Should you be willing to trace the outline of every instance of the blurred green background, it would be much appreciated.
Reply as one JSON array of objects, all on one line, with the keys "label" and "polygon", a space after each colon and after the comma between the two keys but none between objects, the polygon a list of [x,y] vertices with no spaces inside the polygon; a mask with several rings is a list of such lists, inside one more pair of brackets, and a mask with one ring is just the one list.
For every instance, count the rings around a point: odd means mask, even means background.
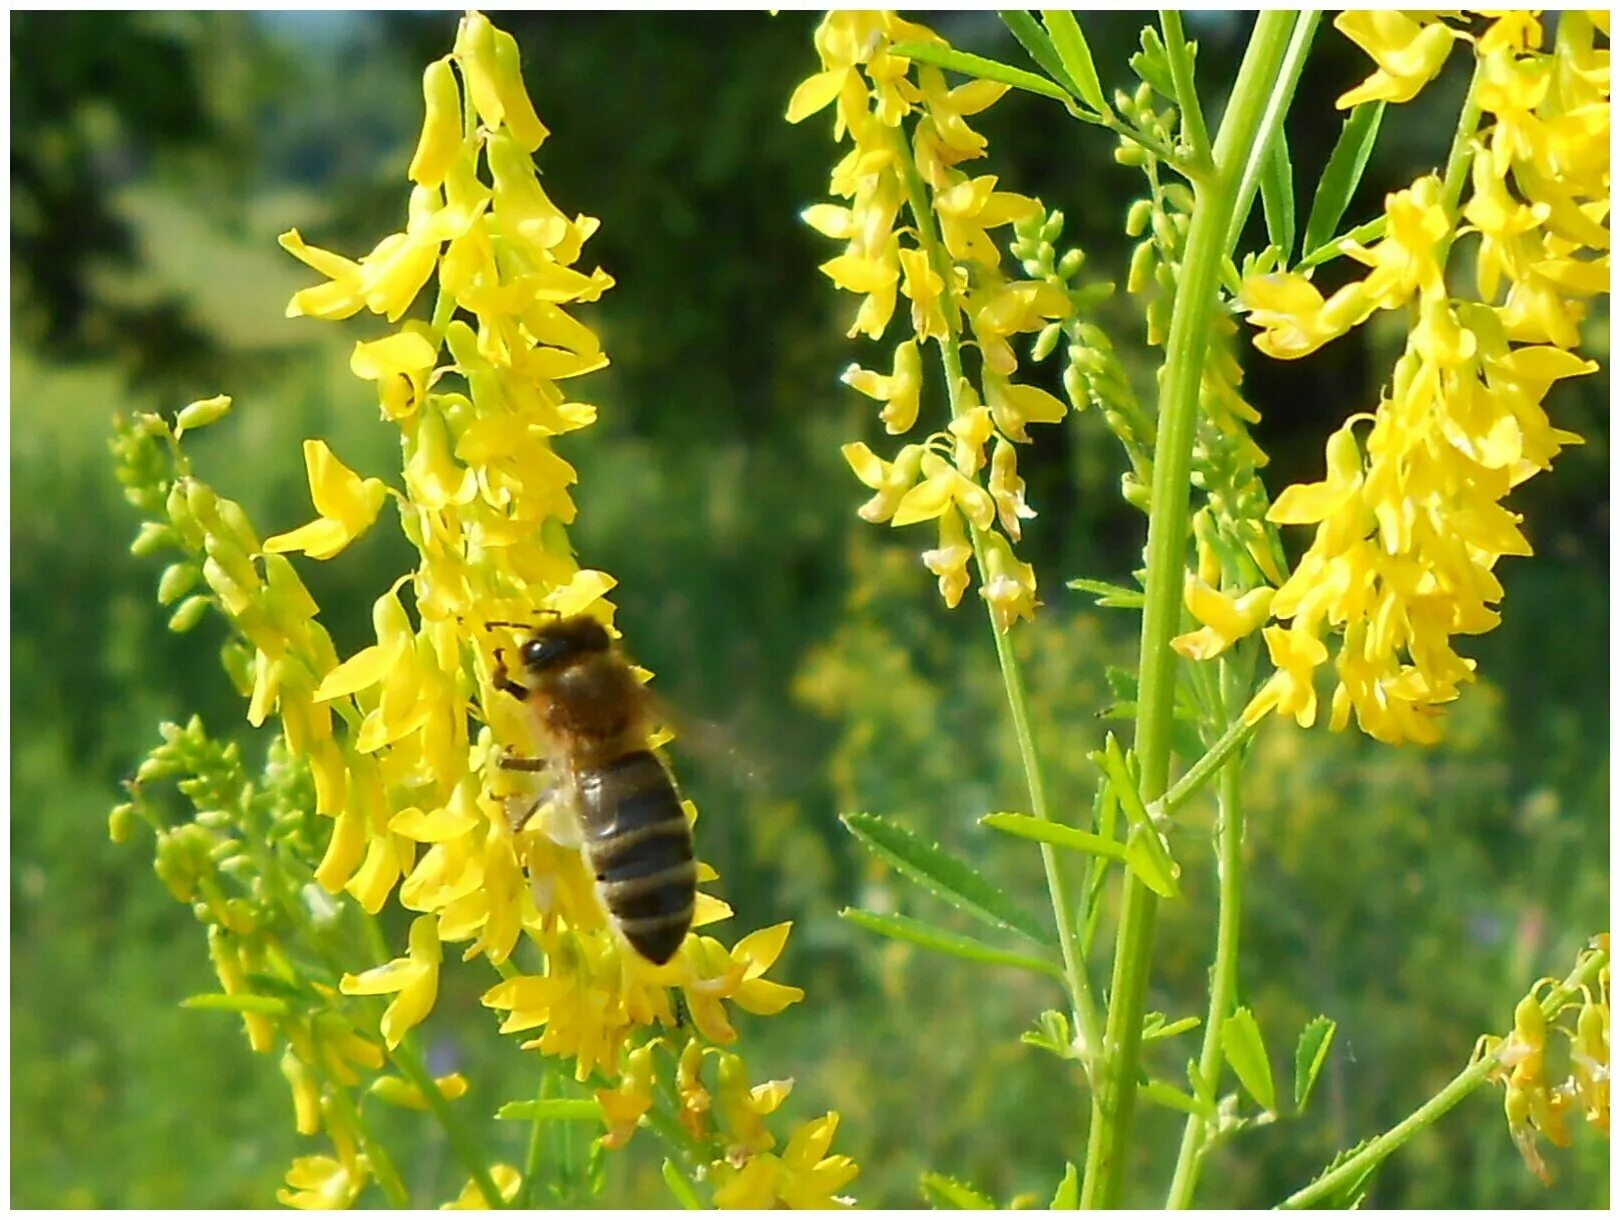
[{"label": "blurred green background", "polygon": [[[814,69],[810,13],[776,16],[505,15],[551,138],[539,157],[553,199],[604,220],[588,251],[619,283],[590,315],[615,363],[586,388],[602,422],[565,445],[581,476],[578,551],[620,579],[621,625],[669,701],[725,732],[730,758],[679,757],[684,781],[704,811],[699,839],[744,927],[797,921],[779,977],[805,986],[809,1000],[772,1020],[745,1020],[743,1046],[757,1077],[794,1076],[796,1115],[838,1107],[864,1205],[917,1206],[920,1172],[951,1172],[1005,1203],[1025,1191],[1044,1203],[1084,1138],[1079,1083],[1017,1037],[1058,996],[1045,981],[918,954],[862,935],[834,914],[851,902],[951,920],[862,857],[836,815],[868,808],[931,834],[1041,909],[1045,891],[1034,852],[976,827],[982,812],[1019,806],[1021,787],[983,614],[945,612],[915,554],[926,538],[865,526],[838,444],[876,434],[873,406],[836,382],[846,363],[888,359],[842,338],[850,307],[814,268],[832,252],[796,215],[821,197],[835,153],[824,116],[791,128],[780,119],[793,84]],[[275,1063],[251,1055],[234,1019],[175,1007],[212,983],[200,928],[152,876],[146,843],[109,844],[104,816],[164,720],[199,712],[216,733],[247,726],[214,660],[219,624],[171,637],[153,597],[160,561],[129,556],[134,518],[111,477],[109,418],[229,391],[238,407],[194,445],[201,474],[244,503],[265,534],[309,518],[299,441],[319,434],[361,472],[386,475],[397,452],[346,352],[378,324],[283,320],[285,300],[311,277],[274,244],[294,224],[314,243],[358,254],[401,223],[424,64],[450,48],[454,15],[13,13],[12,38],[12,1112],[12,1204],[33,1207],[263,1207],[302,1146]],[[1539,974],[1562,974],[1608,912],[1608,368],[1550,396],[1555,421],[1589,439],[1514,497],[1538,556],[1504,561],[1505,623],[1470,646],[1483,678],[1455,708],[1446,745],[1426,752],[1272,725],[1252,763],[1243,988],[1282,1063],[1301,1025],[1320,1010],[1339,1021],[1339,1040],[1310,1112],[1220,1150],[1204,1176],[1203,1205],[1265,1206],[1305,1182],[1333,1153],[1401,1119],[1454,1072]],[[1118,451],[1093,417],[1072,417],[1022,460],[1040,516],[1027,536],[1046,606],[1019,634],[1057,809],[1088,803],[1105,665],[1132,663],[1134,621],[1062,587],[1074,575],[1124,580],[1141,555],[1143,521],[1117,501]],[[1385,1166],[1370,1198],[1378,1206],[1603,1206],[1608,1150],[1584,1128],[1546,1191],[1525,1172],[1486,1090]],[[1122,217],[1141,180],[1113,164],[1107,140],[1037,99],[1011,95],[981,121],[1002,183],[1062,208],[1097,272],[1123,279]],[[1329,428],[1374,401],[1399,333],[1370,328],[1286,369],[1245,355],[1274,487],[1317,475]],[[1213,935],[1207,810],[1180,845],[1190,901],[1163,909],[1152,1008],[1201,1016]],[[533,1071],[475,1000],[485,981],[467,970],[426,1027],[435,1061],[467,1070],[484,1109],[533,1091]],[[370,603],[409,560],[385,527],[331,566],[302,565],[343,652],[366,639]],[[1324,23],[1289,132],[1301,191],[1315,181],[1338,129],[1331,99],[1367,72],[1366,61]],[[1449,72],[1400,118],[1375,160],[1352,217],[1444,156],[1462,82]],[[1246,17],[1189,16],[1207,96],[1218,97],[1242,47]],[[1128,1203],[1161,1201],[1180,1119],[1147,1109]],[[462,1181],[433,1131],[405,1120],[399,1134],[424,1201],[452,1198]],[[606,1202],[668,1206],[649,1137],[614,1158]],[[952,13],[933,22],[956,45],[1014,61],[1020,53],[991,14]],[[1138,19],[1086,18],[1106,84],[1119,85]],[[1146,391],[1152,371],[1123,304],[1114,335]],[[1197,1035],[1162,1048],[1156,1070],[1176,1077]],[[491,1126],[490,1139],[518,1162],[526,1130]],[[1607,313],[1588,323],[1606,367]]]}]

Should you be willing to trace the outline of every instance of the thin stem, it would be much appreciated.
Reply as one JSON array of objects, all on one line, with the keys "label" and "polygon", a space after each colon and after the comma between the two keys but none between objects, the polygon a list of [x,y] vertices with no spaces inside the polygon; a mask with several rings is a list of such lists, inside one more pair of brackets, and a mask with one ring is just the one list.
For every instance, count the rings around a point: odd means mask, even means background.
[{"label": "thin stem", "polygon": [[379,1184],[393,1209],[409,1209],[411,1205],[410,1195],[386,1149],[373,1138],[358,1108],[344,1086],[335,1085],[326,1092],[356,1135]]},{"label": "thin stem", "polygon": [[1482,111],[1478,99],[1478,91],[1485,71],[1485,61],[1483,56],[1476,61],[1475,70],[1459,116],[1455,133],[1448,155],[1442,191],[1443,205],[1449,213],[1456,213],[1464,183],[1472,163],[1474,152],[1473,140],[1478,127]]},{"label": "thin stem", "polygon": [[1210,163],[1209,139],[1193,75],[1193,64],[1183,30],[1179,10],[1161,10],[1159,16],[1172,79],[1192,164],[1205,171]]},{"label": "thin stem", "polygon": [[[514,1203],[515,1208],[526,1209],[531,1206],[534,1184],[540,1173],[544,1150],[544,1122],[538,1112],[532,1122],[526,1154],[523,1179]],[[547,1061],[542,1057],[540,1079],[537,1091],[537,1100],[544,1102],[550,1096],[553,1074]]]},{"label": "thin stem", "polygon": [[[1504,1046],[1499,1046],[1458,1074],[1449,1084],[1400,1123],[1375,1139],[1342,1164],[1323,1175],[1278,1205],[1283,1208],[1294,1209],[1317,1206],[1370,1171],[1422,1130],[1431,1125],[1484,1082],[1498,1061]],[[1562,984],[1550,991],[1541,1003],[1541,1011],[1549,1018],[1593,980],[1610,959],[1608,952],[1595,951],[1579,963]]]},{"label": "thin stem", "polygon": [[[961,388],[963,383],[959,313],[954,297],[954,274],[948,254],[940,241],[923,183],[902,130],[895,132],[897,154],[919,240],[932,268],[945,284],[947,335],[939,344],[952,420],[962,415]],[[1082,1062],[1090,1075],[1101,1019],[1076,942],[1075,911],[1070,902],[1057,850],[1048,843],[1038,844],[1064,962],[1064,970],[1076,1027],[1082,1043]],[[1021,671],[1009,637],[995,621],[994,608],[987,602],[993,637],[1017,740],[1033,817],[1050,821],[1039,761],[1032,733]],[[982,584],[986,571],[984,532],[969,523],[975,562]]]},{"label": "thin stem", "polygon": [[[1243,812],[1241,801],[1241,760],[1234,758],[1219,773],[1219,908],[1216,951],[1203,1044],[1199,1062],[1199,1098],[1213,1114],[1219,1094],[1218,1083],[1224,1059],[1221,1041],[1222,1028],[1236,997],[1239,940],[1243,886],[1242,858]],[[1203,1162],[1203,1156],[1210,1125],[1201,1115],[1188,1115],[1166,1207],[1177,1209],[1191,1206]]]},{"label": "thin stem", "polygon": [[[1191,454],[1203,366],[1217,300],[1218,280],[1239,160],[1251,145],[1294,24],[1292,13],[1273,11],[1259,15],[1214,147],[1214,172],[1194,183],[1196,204],[1174,302],[1164,372],[1148,540],[1136,734],[1142,799],[1151,804],[1168,789],[1177,656],[1168,646],[1178,624],[1188,530]],[[1125,875],[1100,1079],[1095,1079],[1082,1207],[1119,1207],[1138,1080],[1141,1035],[1158,899],[1132,874]]]},{"label": "thin stem", "polygon": [[408,1036],[389,1052],[389,1058],[404,1077],[415,1086],[444,1130],[452,1151],[482,1193],[487,1207],[493,1209],[509,1206],[493,1180],[476,1144],[450,1109],[449,1103],[428,1071],[415,1045],[415,1037]]},{"label": "thin stem", "polygon": [[1230,725],[1220,738],[1206,752],[1170,789],[1163,799],[1162,805],[1165,816],[1172,816],[1200,791],[1209,778],[1239,749],[1252,737],[1259,727],[1259,721],[1248,723],[1240,718]]}]

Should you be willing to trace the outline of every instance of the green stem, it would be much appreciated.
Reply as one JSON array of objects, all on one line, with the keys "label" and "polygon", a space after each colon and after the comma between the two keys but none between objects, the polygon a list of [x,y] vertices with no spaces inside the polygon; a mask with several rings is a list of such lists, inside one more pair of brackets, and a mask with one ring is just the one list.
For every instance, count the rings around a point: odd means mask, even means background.
[{"label": "green stem", "polygon": [[1159,16],[1171,74],[1192,165],[1200,170],[1208,170],[1210,156],[1209,139],[1193,74],[1193,65],[1178,10],[1161,10]]},{"label": "green stem", "polygon": [[[538,1178],[542,1165],[544,1149],[544,1121],[538,1112],[531,1123],[522,1182],[513,1205],[519,1209],[526,1209],[531,1206],[534,1184]],[[540,1080],[537,1091],[537,1100],[544,1102],[550,1095],[553,1075],[548,1062],[542,1056]]]},{"label": "green stem", "polygon": [[[940,241],[927,195],[902,129],[895,132],[896,151],[920,243],[933,269],[946,286],[947,335],[939,344],[952,420],[962,416],[961,390],[963,382],[959,312],[954,299],[954,274],[949,255]],[[1075,908],[1071,905],[1057,850],[1048,843],[1038,844],[1060,943],[1075,1025],[1080,1036],[1083,1065],[1091,1075],[1101,1020],[1076,941]],[[994,608],[987,602],[993,636],[1026,781],[1032,815],[1043,821],[1050,821],[1043,781],[1030,724],[1021,670],[1008,636],[995,621]],[[982,586],[986,571],[984,533],[969,522],[973,551]]]},{"label": "green stem", "polygon": [[475,1142],[452,1111],[447,1100],[428,1071],[415,1045],[415,1038],[408,1036],[389,1052],[389,1058],[404,1077],[415,1086],[444,1130],[452,1151],[482,1193],[487,1207],[494,1209],[508,1207],[507,1203],[492,1178]]},{"label": "green stem", "polygon": [[1242,746],[1251,738],[1261,722],[1247,723],[1241,717],[1230,725],[1222,736],[1170,789],[1162,801],[1164,816],[1172,816],[1200,791],[1207,780]]},{"label": "green stem", "polygon": [[[1219,908],[1215,962],[1212,971],[1209,1004],[1199,1065],[1199,1098],[1213,1114],[1219,1096],[1218,1081],[1224,1061],[1220,1034],[1236,995],[1239,940],[1243,886],[1242,865],[1243,815],[1241,800],[1241,760],[1233,759],[1221,770],[1219,785]],[[1176,1209],[1190,1207],[1203,1163],[1203,1153],[1209,1132],[1209,1121],[1198,1115],[1188,1115],[1166,1207]]]},{"label": "green stem", "polygon": [[[1400,1123],[1375,1139],[1346,1161],[1282,1202],[1279,1206],[1288,1210],[1318,1206],[1374,1168],[1418,1133],[1432,1124],[1483,1083],[1498,1063],[1503,1047],[1499,1046],[1458,1074],[1449,1084]],[[1540,1004],[1543,1014],[1551,1019],[1560,1008],[1594,980],[1610,959],[1607,952],[1595,951],[1580,962],[1563,983],[1550,991]]]},{"label": "green stem", "polygon": [[410,1195],[386,1149],[373,1138],[358,1109],[344,1086],[334,1084],[326,1092],[356,1135],[361,1148],[371,1166],[377,1181],[393,1209],[409,1209],[411,1205]]},{"label": "green stem", "polygon": [[[1136,742],[1143,800],[1151,804],[1165,793],[1169,779],[1176,654],[1168,646],[1178,624],[1188,530],[1191,454],[1203,365],[1217,300],[1218,277],[1233,200],[1237,167],[1252,143],[1295,22],[1292,13],[1273,11],[1259,15],[1214,146],[1214,172],[1194,183],[1196,203],[1173,308],[1164,370],[1147,551],[1148,574],[1143,615]],[[1095,1081],[1082,1207],[1119,1207],[1139,1073],[1140,1042],[1157,908],[1157,897],[1130,873],[1126,873],[1104,1044],[1105,1068]]]}]

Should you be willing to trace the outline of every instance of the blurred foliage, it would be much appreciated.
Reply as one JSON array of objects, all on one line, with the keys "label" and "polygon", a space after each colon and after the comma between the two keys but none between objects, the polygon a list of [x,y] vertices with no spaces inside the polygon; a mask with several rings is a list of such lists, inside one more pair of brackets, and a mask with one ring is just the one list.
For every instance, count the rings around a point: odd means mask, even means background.
[{"label": "blurred foliage", "polygon": [[[875,430],[863,403],[834,380],[855,353],[798,210],[817,197],[829,154],[822,130],[780,121],[788,92],[810,63],[811,14],[682,17],[510,15],[538,108],[550,126],[548,190],[605,221],[590,250],[620,281],[596,319],[615,364],[592,388],[604,420],[567,453],[581,471],[579,552],[620,577],[621,624],[667,698],[696,723],[681,774],[705,811],[702,849],[753,926],[791,917],[800,925],[781,975],[810,991],[805,1006],[744,1034],[762,1071],[796,1077],[807,1108],[837,1106],[863,1204],[915,1207],[922,1172],[945,1171],[1006,1202],[1025,1191],[1044,1203],[1083,1136],[1078,1083],[1016,1037],[1057,991],[1011,971],[992,988],[965,967],[867,937],[834,917],[850,901],[942,918],[853,847],[835,815],[869,808],[927,832],[1038,904],[1044,888],[1035,852],[975,825],[1021,790],[986,624],[971,607],[947,616],[909,555],[852,518],[860,498],[836,448]],[[280,1074],[249,1054],[235,1020],[175,1007],[211,980],[199,931],[129,851],[107,842],[104,815],[162,720],[199,712],[212,731],[252,737],[214,659],[220,636],[170,637],[153,602],[157,565],[128,555],[131,524],[105,454],[110,414],[231,392],[239,407],[195,446],[201,473],[244,504],[267,532],[308,517],[299,440],[319,434],[368,475],[389,460],[366,389],[347,374],[347,341],[280,314],[303,277],[273,238],[294,223],[315,243],[350,249],[394,213],[419,117],[419,68],[449,44],[450,17],[299,13],[12,15],[12,1181],[17,1206],[262,1207],[299,1146]],[[1248,785],[1251,863],[1242,986],[1276,1054],[1318,1010],[1339,1021],[1340,1038],[1309,1115],[1218,1151],[1201,1204],[1265,1206],[1345,1146],[1399,1120],[1463,1063],[1477,1033],[1501,1029],[1532,978],[1564,969],[1607,911],[1607,653],[1607,374],[1553,394],[1557,420],[1590,438],[1518,502],[1539,556],[1505,565],[1505,624],[1476,645],[1484,680],[1458,704],[1447,745],[1425,753],[1273,725],[1258,743]],[[1133,664],[1133,622],[1062,588],[1076,574],[1120,580],[1140,559],[1141,525],[1117,503],[1115,454],[1091,418],[1079,417],[1031,456],[1031,549],[1047,608],[1020,636],[1056,809],[1088,804],[1107,664]],[[1376,1206],[1603,1206],[1608,1152],[1582,1133],[1549,1192],[1524,1173],[1486,1091],[1389,1163],[1370,1199]],[[1126,173],[1034,98],[1010,98],[984,122],[1004,181],[1065,208],[1095,267],[1123,276]],[[1287,369],[1248,360],[1274,487],[1317,469],[1326,427],[1372,395],[1389,355],[1356,339]],[[1179,844],[1189,902],[1164,908],[1156,1009],[1202,1013],[1213,881],[1205,813]],[[468,989],[445,997],[429,1031],[437,1059],[468,1071],[478,1106],[530,1093],[535,1074]],[[366,636],[371,595],[406,552],[379,530],[338,573],[302,566],[345,652]],[[1325,32],[1288,130],[1301,182],[1313,180],[1338,128],[1330,101],[1360,70],[1351,50]],[[1422,108],[1382,147],[1362,191],[1373,200],[1445,148]],[[1177,1116],[1147,1110],[1131,1204],[1155,1202]],[[1206,84],[1227,74],[1243,28],[1230,13],[1189,20]],[[610,1175],[609,1204],[663,1202],[656,1162],[638,1140]],[[1019,53],[989,14],[953,13],[937,23],[951,40],[1014,60]],[[409,1123],[414,1178],[448,1199],[460,1186],[434,1135]],[[1137,17],[1086,19],[1104,79],[1134,41]],[[1170,1076],[1191,1050],[1186,1038],[1159,1048],[1153,1066]]]}]

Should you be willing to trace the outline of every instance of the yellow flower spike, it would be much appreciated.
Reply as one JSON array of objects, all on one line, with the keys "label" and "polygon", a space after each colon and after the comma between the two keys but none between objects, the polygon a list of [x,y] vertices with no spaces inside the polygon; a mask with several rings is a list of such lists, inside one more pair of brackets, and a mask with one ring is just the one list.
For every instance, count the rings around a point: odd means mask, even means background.
[{"label": "yellow flower spike", "polygon": [[1437,18],[1423,23],[1397,10],[1350,11],[1338,15],[1332,24],[1378,63],[1378,70],[1361,85],[1337,98],[1336,107],[1346,108],[1369,101],[1384,100],[1400,103],[1412,100],[1423,87],[1438,75],[1458,35]]},{"label": "yellow flower spike", "polygon": [[1300,726],[1308,728],[1315,722],[1317,701],[1313,680],[1314,670],[1328,659],[1326,646],[1314,636],[1298,628],[1288,629],[1278,626],[1267,626],[1262,631],[1276,671],[1246,707],[1243,716],[1245,723],[1253,724],[1274,708],[1284,715],[1293,715]]},{"label": "yellow flower spike", "polygon": [[895,348],[892,373],[886,376],[852,365],[843,373],[842,380],[860,393],[886,404],[880,415],[890,436],[910,431],[918,416],[922,386],[922,365],[917,343],[908,339]]},{"label": "yellow flower spike", "polygon": [[961,515],[955,511],[947,511],[939,516],[939,544],[937,548],[924,551],[922,557],[925,567],[937,577],[940,594],[948,608],[956,608],[970,581],[968,568],[973,552],[964,530]]},{"label": "yellow flower spike", "polygon": [[397,1046],[406,1033],[426,1017],[435,1002],[442,955],[435,916],[423,915],[413,921],[410,932],[408,955],[357,975],[344,973],[339,988],[346,995],[396,995],[382,1016],[380,1030],[390,1051]]},{"label": "yellow flower spike", "polygon": [[[502,1162],[490,1166],[490,1177],[506,1206],[510,1206],[514,1201],[522,1184],[522,1174],[513,1166]],[[455,1200],[442,1206],[439,1210],[490,1210],[493,1206],[485,1197],[477,1181],[469,1180]]]},{"label": "yellow flower spike", "polygon": [[265,539],[264,550],[272,553],[303,551],[312,559],[325,560],[339,554],[374,522],[387,495],[386,486],[378,479],[362,479],[338,460],[323,440],[311,439],[304,442],[303,451],[313,504],[320,515],[318,519],[296,530]]},{"label": "yellow flower spike", "polygon": [[447,57],[430,64],[424,72],[423,87],[425,106],[425,121],[408,172],[409,179],[429,189],[440,186],[451,162],[461,150],[463,131],[460,91],[450,61]]},{"label": "yellow flower spike", "polygon": [[365,1184],[365,1178],[348,1165],[330,1156],[314,1155],[296,1158],[285,1177],[286,1187],[277,1191],[276,1200],[284,1206],[302,1210],[335,1210],[349,1208]]},{"label": "yellow flower spike", "polygon": [[997,532],[985,534],[984,576],[980,594],[989,605],[998,631],[1005,634],[1016,620],[1023,619],[1034,621],[1036,578],[1032,566],[1016,558],[1005,538]]},{"label": "yellow flower spike", "polygon": [[1171,645],[1179,654],[1192,660],[1208,660],[1220,655],[1234,643],[1255,631],[1266,621],[1276,590],[1262,586],[1235,597],[1211,587],[1202,580],[1189,575],[1185,585],[1184,600],[1188,611],[1203,625],[1199,630],[1181,635],[1171,641]]},{"label": "yellow flower spike", "polygon": [[1004,532],[1014,541],[1021,539],[1021,521],[1036,517],[1036,512],[1025,502],[1025,482],[1017,475],[1017,461],[1015,448],[1003,438],[998,437],[994,448],[988,489],[997,506],[998,519]]}]

